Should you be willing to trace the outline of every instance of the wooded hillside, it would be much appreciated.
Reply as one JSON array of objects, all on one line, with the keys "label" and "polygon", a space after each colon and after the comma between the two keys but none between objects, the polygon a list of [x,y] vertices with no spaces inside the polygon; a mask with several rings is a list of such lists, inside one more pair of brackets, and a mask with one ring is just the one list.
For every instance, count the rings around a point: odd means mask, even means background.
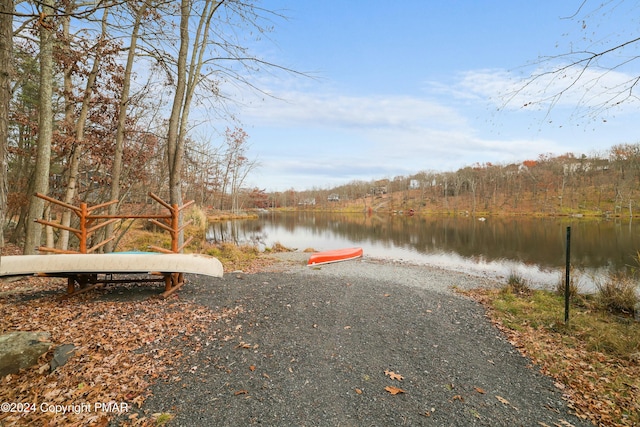
[{"label": "wooded hillside", "polygon": [[612,215],[623,216],[636,215],[640,193],[640,144],[624,144],[614,146],[605,154],[593,156],[567,154],[559,156],[541,155],[536,159],[505,165],[486,163],[466,167],[453,172],[420,172],[414,175],[367,182],[352,182],[336,188],[300,192],[290,191],[271,195],[271,205],[281,207],[289,207],[344,210],[409,211],[428,213],[467,213],[471,215],[520,214],[549,215]]}]

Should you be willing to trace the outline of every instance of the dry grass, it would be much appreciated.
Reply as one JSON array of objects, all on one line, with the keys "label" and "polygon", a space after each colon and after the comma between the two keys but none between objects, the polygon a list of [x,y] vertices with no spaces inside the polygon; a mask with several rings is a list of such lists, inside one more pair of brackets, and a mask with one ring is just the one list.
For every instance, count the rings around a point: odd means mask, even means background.
[{"label": "dry grass", "polygon": [[218,258],[223,265],[225,271],[247,271],[259,257],[260,253],[256,247],[247,245],[243,246],[239,246],[232,243],[221,243],[223,244],[211,245],[206,245],[203,249],[203,253]]},{"label": "dry grass", "polygon": [[[578,285],[579,279],[578,274],[572,266],[570,271],[569,290],[569,294],[570,298],[578,297],[579,293],[579,289]],[[562,280],[559,281],[556,286],[556,293],[561,296],[564,297],[567,289],[566,284],[566,280],[564,276],[563,276]]]},{"label": "dry grass", "polygon": [[185,216],[185,221],[191,221],[191,226],[204,234],[206,231],[208,224],[207,215],[200,207],[196,206],[189,209]]},{"label": "dry grass", "polygon": [[532,291],[526,279],[525,279],[516,272],[512,271],[508,278],[507,286],[505,287],[505,291],[510,292],[516,294],[524,294],[529,295]]},{"label": "dry grass", "polygon": [[294,250],[289,248],[288,248],[280,243],[281,242],[277,242],[270,248],[265,248],[265,252],[268,253],[274,253],[291,252]]},{"label": "dry grass", "polygon": [[556,293],[542,291],[514,292],[511,284],[498,291],[479,290],[466,293],[486,305],[491,319],[508,337],[510,342],[540,367],[541,371],[557,379],[556,386],[562,389],[579,416],[592,421],[598,425],[633,426],[640,425],[640,322],[634,322],[631,316],[614,315],[608,310],[602,309],[597,297],[577,297],[570,307],[570,321],[564,324],[564,298]]},{"label": "dry grass", "polygon": [[606,310],[612,313],[633,314],[635,306],[640,302],[638,295],[638,284],[633,278],[619,275],[614,275],[596,284],[597,291],[595,295],[595,302],[600,310]]}]

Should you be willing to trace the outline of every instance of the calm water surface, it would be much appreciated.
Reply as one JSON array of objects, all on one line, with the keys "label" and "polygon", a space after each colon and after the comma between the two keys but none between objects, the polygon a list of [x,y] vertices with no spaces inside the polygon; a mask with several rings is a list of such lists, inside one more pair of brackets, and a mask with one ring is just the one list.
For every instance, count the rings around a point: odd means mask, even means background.
[{"label": "calm water surface", "polygon": [[636,258],[640,247],[640,221],[631,222],[625,219],[599,220],[543,218],[488,218],[484,221],[468,217],[420,217],[354,214],[335,214],[300,212],[265,214],[254,220],[232,221],[210,225],[207,238],[213,241],[233,241],[237,243],[251,243],[263,248],[278,242],[289,248],[323,250],[354,246],[363,247],[366,256],[426,264],[493,278],[503,278],[514,272],[529,280],[532,284],[542,287],[555,286],[564,276],[567,225],[571,227],[571,259],[575,272],[573,276],[584,291],[590,290],[599,279],[612,272],[632,272],[640,266]]}]

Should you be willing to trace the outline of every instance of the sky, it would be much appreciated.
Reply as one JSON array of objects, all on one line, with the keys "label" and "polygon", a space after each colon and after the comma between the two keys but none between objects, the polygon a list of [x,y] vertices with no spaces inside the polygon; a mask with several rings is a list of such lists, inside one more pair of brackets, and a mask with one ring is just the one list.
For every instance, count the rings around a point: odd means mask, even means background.
[{"label": "sky", "polygon": [[[621,92],[620,86],[640,74],[640,66],[627,60],[638,54],[634,47],[593,62],[576,85],[571,83],[578,70],[572,67],[559,75],[543,76],[526,86],[525,78],[571,60],[567,53],[583,50],[598,51],[633,38],[638,27],[636,2],[581,0],[455,0],[443,1],[421,0],[382,1],[376,0],[269,0],[262,5],[288,17],[274,20],[274,31],[252,49],[270,61],[306,74],[274,72],[259,74],[255,82],[265,94],[244,91],[233,95],[240,100],[234,112],[249,137],[249,156],[261,165],[246,178],[246,185],[271,191],[327,189],[357,180],[391,179],[424,171],[446,172],[477,164],[509,164],[537,158],[542,154],[603,154],[615,144],[636,143],[640,111],[634,96],[617,106],[599,110],[600,103]],[[553,102],[547,98],[570,87],[563,96]],[[625,65],[611,69],[611,65],[626,61]]]}]

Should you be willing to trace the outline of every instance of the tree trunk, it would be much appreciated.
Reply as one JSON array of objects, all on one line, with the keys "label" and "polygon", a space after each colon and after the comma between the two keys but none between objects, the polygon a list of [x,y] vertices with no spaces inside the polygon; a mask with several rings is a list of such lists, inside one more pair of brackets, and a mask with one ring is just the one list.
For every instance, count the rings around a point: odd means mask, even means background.
[{"label": "tree trunk", "polygon": [[[119,106],[114,156],[111,174],[112,178],[110,190],[110,200],[119,200],[120,196],[120,184],[123,166],[124,139],[126,124],[132,70],[135,58],[137,42],[142,19],[146,12],[149,3],[144,2],[140,9],[136,13],[136,17],[130,40],[130,43],[123,81],[122,91]],[[105,232],[107,238],[111,237],[114,233],[114,224],[107,224]],[[119,203],[109,206],[109,214],[116,215]],[[113,252],[115,245],[112,241],[106,245],[106,252]]]},{"label": "tree trunk", "polygon": [[[191,2],[187,0],[181,0],[180,45],[177,64],[177,81],[176,90],[169,122],[169,126],[167,138],[167,147],[169,178],[169,195],[171,204],[180,206],[183,202],[182,197],[181,178],[186,134],[190,107],[196,87],[200,83],[203,60],[203,55],[207,46],[211,19],[217,9],[223,2],[208,0],[204,3],[204,7],[199,19],[192,47],[189,47],[190,39],[189,22],[196,17],[191,15]],[[178,246],[182,245],[184,238],[180,231]],[[182,214],[179,219],[179,224],[182,225]],[[191,59],[188,63],[189,54]]]},{"label": "tree trunk", "polygon": [[[97,44],[93,65],[87,80],[81,108],[79,116],[74,127],[74,141],[71,156],[69,162],[66,191],[63,201],[68,204],[73,204],[73,200],[77,192],[77,185],[80,161],[80,157],[84,140],[85,127],[90,105],[91,98],[93,94],[96,79],[101,63],[100,45]],[[72,100],[72,83],[71,66],[65,69],[64,82],[65,80],[65,95],[67,98],[67,105],[65,109],[65,116],[69,124],[73,122],[73,114],[75,110],[75,104]],[[62,229],[59,245],[60,249],[67,249],[69,240],[69,232]],[[71,213],[68,209],[63,212],[61,224],[66,227],[70,227]],[[108,9],[105,9],[103,14],[102,29],[103,38],[106,34],[106,28],[108,13]],[[65,36],[65,41],[69,41],[69,19],[65,18],[63,28]]]},{"label": "tree trunk", "polygon": [[[74,120],[75,106],[73,99],[73,84],[72,77],[73,61],[69,61],[63,72],[64,95],[65,103],[65,118],[66,128],[70,130]],[[66,173],[67,179],[65,202],[70,204],[76,190],[79,155],[79,151],[76,143],[74,143],[71,149],[71,153]],[[63,37],[65,41],[65,48],[69,49],[70,41],[70,9],[72,4],[70,1],[67,5],[66,15],[62,18],[62,27]],[[68,249],[69,237],[69,231],[61,228],[57,247],[64,250]],[[70,225],[72,212],[66,208],[62,213],[61,224],[68,227]]]},{"label": "tree trunk", "polygon": [[[167,155],[169,175],[169,192],[170,204],[179,206],[182,204],[181,181],[181,175],[183,152],[183,141],[180,140],[180,126],[182,120],[185,98],[187,74],[187,59],[189,48],[189,34],[190,0],[181,0],[181,7],[180,34],[180,46],[178,55],[177,70],[177,83],[169,122],[167,138]],[[178,246],[181,246],[183,239],[183,234],[181,231]]]},{"label": "tree trunk", "polygon": [[9,110],[11,94],[10,86],[12,39],[12,28],[13,0],[0,0],[0,248],[4,247],[4,236],[5,214],[7,211],[7,170],[6,157],[8,142],[8,136]]},{"label": "tree trunk", "polygon": [[40,41],[40,71],[38,141],[37,153],[33,184],[29,190],[30,203],[26,226],[26,237],[24,247],[24,254],[35,254],[38,246],[40,246],[42,226],[34,220],[42,218],[44,207],[44,200],[35,197],[35,193],[47,194],[49,185],[49,177],[53,128],[52,96],[53,90],[53,62],[54,24],[51,18],[54,12],[55,0],[42,0],[42,16],[39,27]]}]

